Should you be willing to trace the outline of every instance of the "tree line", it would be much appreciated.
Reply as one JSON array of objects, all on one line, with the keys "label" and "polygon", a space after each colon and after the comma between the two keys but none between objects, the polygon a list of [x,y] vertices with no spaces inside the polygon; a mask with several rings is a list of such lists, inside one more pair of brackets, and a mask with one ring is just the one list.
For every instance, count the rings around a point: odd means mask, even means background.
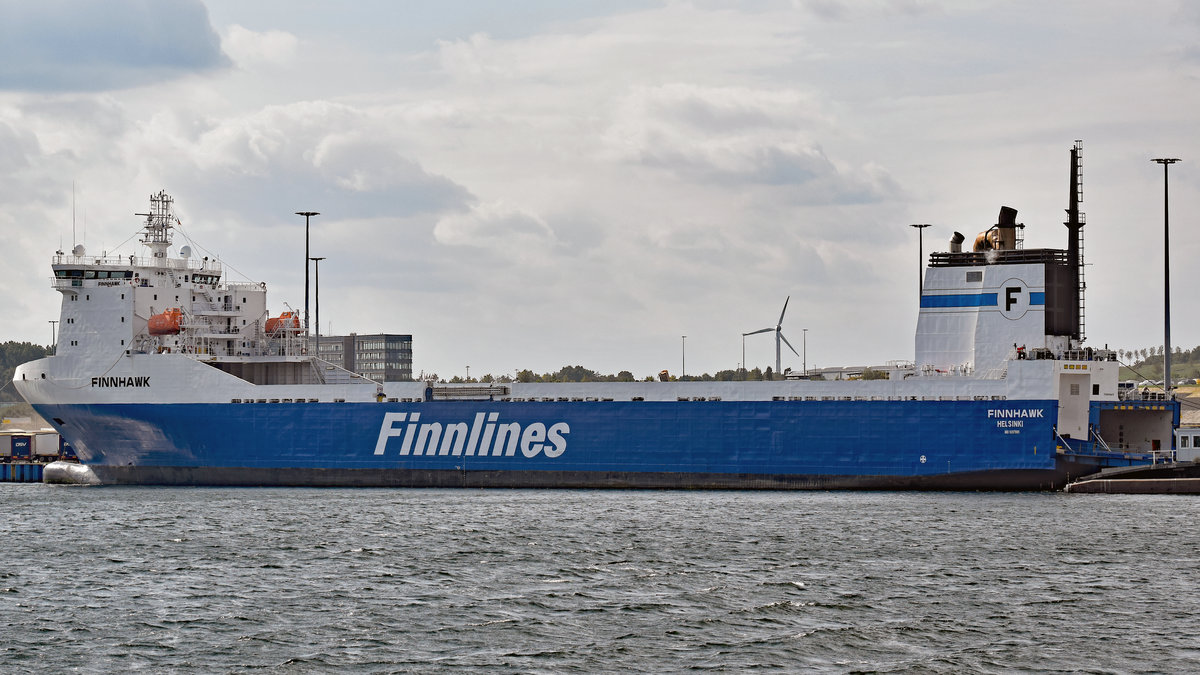
[{"label": "tree line", "polygon": [[23,401],[11,383],[16,367],[26,362],[42,358],[53,353],[52,347],[38,345],[28,342],[7,341],[0,344],[0,401],[8,402],[13,401]]},{"label": "tree line", "polygon": [[[1117,349],[1118,356],[1122,365],[1120,375],[1121,379],[1144,380],[1165,380],[1163,373],[1164,359],[1164,347],[1158,346],[1135,349]],[[1172,349],[1171,362],[1171,375],[1169,379],[1173,382],[1192,380],[1200,380],[1200,346],[1185,350],[1177,346]]]},{"label": "tree line", "polygon": [[[1163,358],[1165,349],[1163,345],[1136,349],[1117,349],[1118,357],[1121,362],[1131,366],[1142,365],[1154,358]],[[1200,345],[1186,351],[1179,346],[1175,346],[1172,350],[1172,361],[1178,363],[1200,363]]]},{"label": "tree line", "polygon": [[421,373],[417,379],[423,381],[434,381],[450,383],[514,383],[591,382],[709,381],[754,381],[783,379],[783,376],[777,376],[769,366],[765,368],[719,370],[714,374],[706,373],[695,375],[672,376],[668,371],[662,371],[656,375],[635,376],[630,370],[622,370],[615,374],[605,374],[577,365],[567,365],[554,372],[537,373],[528,369],[516,371],[515,375],[498,375],[487,374],[477,377],[454,376],[448,379],[441,378],[435,373]]}]

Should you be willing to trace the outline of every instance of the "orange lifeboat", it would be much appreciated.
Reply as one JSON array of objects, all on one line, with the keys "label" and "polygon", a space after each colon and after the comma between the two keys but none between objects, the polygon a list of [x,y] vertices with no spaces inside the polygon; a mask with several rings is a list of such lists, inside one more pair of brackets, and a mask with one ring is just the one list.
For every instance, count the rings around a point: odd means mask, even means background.
[{"label": "orange lifeboat", "polygon": [[181,332],[182,311],[178,308],[170,308],[162,313],[153,315],[149,318],[148,325],[149,334],[155,336],[170,335],[175,335]]},{"label": "orange lifeboat", "polygon": [[265,324],[265,329],[268,334],[297,334],[301,332],[301,326],[297,312],[284,312],[278,317],[268,318]]}]

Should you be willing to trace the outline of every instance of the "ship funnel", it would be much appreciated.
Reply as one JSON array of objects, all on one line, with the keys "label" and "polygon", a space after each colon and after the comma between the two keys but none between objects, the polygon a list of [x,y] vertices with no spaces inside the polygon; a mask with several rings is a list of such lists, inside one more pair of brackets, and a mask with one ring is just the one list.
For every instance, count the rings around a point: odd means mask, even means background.
[{"label": "ship funnel", "polygon": [[994,243],[996,239],[995,228],[991,228],[978,234],[973,244],[972,251],[977,252],[985,252],[991,250],[995,247]]},{"label": "ship funnel", "polygon": [[1016,230],[1019,226],[1016,222],[1017,210],[1006,206],[1001,206],[997,224],[977,236],[973,246],[973,251],[978,252],[993,250],[1014,250],[1016,246]]},{"label": "ship funnel", "polygon": [[959,232],[955,231],[950,241],[950,252],[955,253],[962,253],[962,244],[965,240],[965,236]]},{"label": "ship funnel", "polygon": [[995,247],[1000,250],[1012,250],[1016,248],[1016,222],[1017,210],[1006,206],[1002,206],[999,213],[996,229],[997,239]]}]

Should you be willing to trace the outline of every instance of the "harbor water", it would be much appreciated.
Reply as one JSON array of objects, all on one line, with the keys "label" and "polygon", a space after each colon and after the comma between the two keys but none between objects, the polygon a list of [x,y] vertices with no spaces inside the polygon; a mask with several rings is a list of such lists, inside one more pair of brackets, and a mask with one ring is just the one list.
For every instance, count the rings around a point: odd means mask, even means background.
[{"label": "harbor water", "polygon": [[0,670],[7,672],[409,672],[413,671],[588,672],[781,669],[826,672],[1186,672],[1200,665],[1200,595],[1194,591],[1200,575],[1200,501],[1190,497],[1040,494],[126,488],[71,487],[0,483],[6,555],[0,570]]}]

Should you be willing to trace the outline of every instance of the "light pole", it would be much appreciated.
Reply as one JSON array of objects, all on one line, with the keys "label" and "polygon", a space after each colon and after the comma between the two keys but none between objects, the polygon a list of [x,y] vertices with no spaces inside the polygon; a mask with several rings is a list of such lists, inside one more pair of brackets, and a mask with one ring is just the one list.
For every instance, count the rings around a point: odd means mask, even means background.
[{"label": "light pole", "polygon": [[681,356],[682,360],[681,365],[681,380],[686,374],[686,334],[681,337]]},{"label": "light pole", "polygon": [[56,324],[60,322],[57,320],[50,320],[49,322],[52,327],[52,337],[51,348],[56,351]]},{"label": "light pole", "polygon": [[803,365],[803,374],[807,376],[806,349],[806,339],[807,333],[809,329],[805,328],[802,330],[803,334],[802,338],[803,342],[802,345],[802,349],[803,357],[802,355]]},{"label": "light pole", "polygon": [[305,217],[305,256],[306,260],[305,269],[305,297],[304,326],[306,340],[309,333],[309,266],[308,261],[310,260],[309,253],[309,220],[311,216],[321,215],[319,212],[311,211],[305,211],[301,212],[295,212],[296,215],[301,215]]},{"label": "light pole", "polygon": [[327,258],[324,257],[311,257],[310,260],[314,262],[314,279],[315,311],[315,319],[314,323],[315,329],[315,336],[317,339],[317,346],[316,351],[319,356],[319,262]]},{"label": "light pole", "polygon": [[919,300],[923,290],[923,230],[931,226],[931,224],[924,223],[922,224],[912,224],[909,226],[917,229],[919,236],[918,272],[919,292]]},{"label": "light pole", "polygon": [[1175,158],[1157,158],[1152,161],[1163,165],[1164,171],[1164,393],[1169,396],[1171,389],[1171,379],[1170,362],[1171,354],[1170,331],[1170,286],[1169,263],[1169,206],[1168,171],[1170,165],[1182,160]]},{"label": "light pole", "polygon": [[745,379],[746,366],[745,357],[745,339],[746,335],[744,332],[742,335],[742,348],[741,371],[742,379]]}]

